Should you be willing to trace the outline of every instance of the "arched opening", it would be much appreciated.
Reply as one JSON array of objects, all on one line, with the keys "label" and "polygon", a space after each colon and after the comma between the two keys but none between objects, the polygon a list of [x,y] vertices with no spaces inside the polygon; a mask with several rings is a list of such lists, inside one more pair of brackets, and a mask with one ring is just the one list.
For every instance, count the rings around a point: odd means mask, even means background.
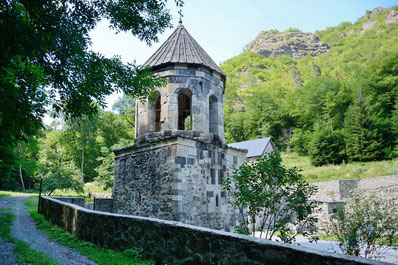
[{"label": "arched opening", "polygon": [[192,128],[191,105],[192,95],[192,94],[188,89],[184,89],[178,96],[178,130],[191,130]]},{"label": "arched opening", "polygon": [[217,100],[216,96],[212,95],[211,95],[209,99],[209,133],[215,134],[218,135],[218,111]]},{"label": "arched opening", "polygon": [[155,107],[155,132],[157,132],[161,130],[161,124],[160,120],[161,114],[161,98],[159,93],[158,91],[158,96],[156,98],[154,103]]},{"label": "arched opening", "polygon": [[219,197],[217,193],[215,200],[216,198],[216,207],[219,207]]},{"label": "arched opening", "polygon": [[159,91],[156,91],[154,96],[152,97],[152,101],[150,101],[149,107],[148,109],[149,113],[149,117],[150,131],[154,131],[156,132],[161,131],[161,97]]}]

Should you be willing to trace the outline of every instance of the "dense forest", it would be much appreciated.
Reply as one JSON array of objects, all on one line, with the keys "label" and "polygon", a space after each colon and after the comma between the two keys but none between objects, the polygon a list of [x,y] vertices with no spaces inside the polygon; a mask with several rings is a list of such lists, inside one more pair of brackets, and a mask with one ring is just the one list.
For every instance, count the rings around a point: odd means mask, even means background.
[{"label": "dense forest", "polygon": [[[288,152],[292,150],[302,155],[309,155],[314,165],[335,164],[351,161],[369,161],[398,158],[398,7],[390,9],[379,8],[368,12],[354,23],[345,22],[335,27],[331,27],[315,33],[321,42],[328,44],[331,49],[316,56],[308,55],[298,58],[282,54],[265,56],[270,51],[260,52],[253,51],[251,43],[241,54],[226,61],[221,67],[228,77],[224,102],[225,127],[227,142],[235,142],[262,137],[271,136],[280,150]],[[257,40],[265,37],[289,42],[288,38],[292,38],[294,32],[300,33],[298,29],[289,29],[286,33],[275,30],[261,33]]]},{"label": "dense forest", "polygon": [[61,118],[56,119],[49,125],[39,131],[36,135],[19,142],[12,151],[14,166],[10,169],[9,174],[2,178],[2,189],[10,189],[21,188],[32,189],[38,182],[39,178],[43,178],[44,190],[49,193],[56,189],[72,189],[76,191],[82,191],[83,183],[95,181],[106,189],[111,188],[113,184],[114,164],[114,157],[112,149],[132,145],[134,137],[134,97],[124,95],[113,104],[113,112],[100,110],[91,116],[84,116],[77,120],[68,120]]},{"label": "dense forest", "polygon": [[[321,53],[297,57],[282,54],[266,56],[247,47],[245,51],[223,63],[221,67],[227,75],[227,84],[224,101],[225,135],[228,143],[268,136],[272,137],[279,150],[310,156],[313,165],[336,164],[346,161],[371,161],[398,158],[398,7],[369,12],[353,24],[345,22],[336,27],[327,28],[315,34],[324,45]],[[113,111],[96,110],[103,106],[104,96],[123,89],[112,89],[117,86],[125,88],[131,85],[137,88],[151,81],[152,87],[165,82],[146,72],[140,73],[138,68],[123,66],[118,58],[108,59],[89,53],[65,68],[51,69],[46,63],[31,65],[19,60],[25,56],[40,56],[50,49],[56,56],[69,57],[62,53],[63,47],[39,46],[35,54],[24,55],[25,50],[16,50],[9,53],[14,65],[7,65],[7,75],[2,75],[0,79],[2,100],[0,106],[0,189],[33,188],[43,177],[45,189],[50,192],[56,188],[71,188],[82,191],[82,183],[96,181],[105,187],[111,187],[113,174],[113,148],[132,144],[134,137],[134,97],[147,96],[149,92],[136,90],[130,96],[124,95],[113,106]],[[292,33],[300,33],[296,28],[283,32],[275,30],[260,33],[259,38],[269,36],[288,41]],[[46,106],[52,106],[52,113],[58,117],[51,125],[42,127],[40,119],[46,111]],[[57,93],[68,99],[64,104],[53,96]],[[93,79],[101,89],[97,90],[87,86]],[[21,32],[26,31],[24,22],[16,25]],[[23,88],[27,81],[34,89],[28,86],[20,93],[15,87]],[[112,74],[104,79],[98,75],[107,71]],[[89,71],[93,66],[101,68],[101,72]],[[53,38],[45,32],[44,43]],[[74,78],[63,76],[63,71],[71,75],[76,71]],[[134,73],[135,79],[120,81]],[[54,90],[45,91],[44,86],[50,84]],[[87,72],[80,71],[79,64],[84,66]],[[20,12],[21,6],[16,5],[15,12]],[[393,10],[397,17],[389,18]],[[17,111],[14,106],[26,106]],[[52,16],[48,19],[55,20],[59,18]],[[89,100],[96,97],[96,101]]]}]

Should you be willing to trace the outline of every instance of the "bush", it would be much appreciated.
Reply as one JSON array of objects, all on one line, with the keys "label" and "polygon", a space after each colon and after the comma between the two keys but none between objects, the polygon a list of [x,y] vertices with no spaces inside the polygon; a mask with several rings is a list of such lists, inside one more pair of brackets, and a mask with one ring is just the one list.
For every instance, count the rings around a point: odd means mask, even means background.
[{"label": "bush", "polygon": [[245,234],[251,234],[254,236],[256,231],[261,231],[260,237],[264,234],[266,239],[271,239],[275,236],[279,236],[280,240],[286,243],[290,243],[295,240],[296,232],[293,228],[299,227],[303,228],[312,228],[304,231],[304,236],[311,236],[315,231],[313,229],[317,220],[312,214],[316,209],[318,204],[313,201],[309,201],[310,196],[316,192],[316,187],[310,185],[304,181],[302,177],[295,168],[287,168],[281,164],[282,160],[278,153],[269,153],[264,158],[260,158],[255,161],[248,161],[238,168],[232,175],[225,178],[223,182],[224,188],[228,191],[232,193],[231,203],[240,210],[240,227],[235,231]]},{"label": "bush", "polygon": [[330,232],[337,237],[341,248],[344,253],[349,255],[362,256],[366,258],[377,258],[381,256],[386,248],[386,246],[393,245],[398,243],[398,199],[383,199],[375,195],[368,196],[357,194],[353,194],[352,198],[348,201],[344,208],[341,208],[332,219],[330,225]]}]

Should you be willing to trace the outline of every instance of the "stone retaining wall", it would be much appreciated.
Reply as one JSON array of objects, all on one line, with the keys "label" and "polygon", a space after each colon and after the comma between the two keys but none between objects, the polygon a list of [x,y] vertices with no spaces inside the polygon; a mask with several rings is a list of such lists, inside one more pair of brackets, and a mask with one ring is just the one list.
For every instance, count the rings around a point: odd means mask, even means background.
[{"label": "stone retaining wall", "polygon": [[398,175],[393,175],[391,176],[385,176],[370,178],[359,179],[345,180],[337,180],[314,183],[312,184],[318,187],[318,193],[312,198],[319,200],[344,200],[350,197],[350,192],[352,191],[359,190],[363,193],[368,194],[377,194],[377,195],[387,199],[396,198],[398,197]]},{"label": "stone retaining wall", "polygon": [[74,234],[81,239],[103,246],[114,249],[126,249],[134,247],[141,248],[158,262],[163,261],[173,264],[268,264],[273,265],[324,264],[354,265],[361,264],[389,264],[356,257],[347,256],[279,243],[261,239],[184,224],[178,222],[168,221],[158,219],[116,214],[95,211],[87,209],[49,197],[42,197],[40,211],[46,219]]},{"label": "stone retaining wall", "polygon": [[94,210],[98,211],[109,212],[113,212],[113,199],[111,198],[94,198]]}]

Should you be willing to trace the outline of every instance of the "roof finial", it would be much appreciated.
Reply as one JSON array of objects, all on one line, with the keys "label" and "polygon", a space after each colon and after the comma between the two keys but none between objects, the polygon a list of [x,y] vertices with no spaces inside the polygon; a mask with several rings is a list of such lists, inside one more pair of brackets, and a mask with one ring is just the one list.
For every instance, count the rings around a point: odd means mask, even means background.
[{"label": "roof finial", "polygon": [[180,6],[180,10],[178,12],[180,16],[179,23],[180,24],[182,24],[182,17],[183,17],[182,13],[182,9]]}]

